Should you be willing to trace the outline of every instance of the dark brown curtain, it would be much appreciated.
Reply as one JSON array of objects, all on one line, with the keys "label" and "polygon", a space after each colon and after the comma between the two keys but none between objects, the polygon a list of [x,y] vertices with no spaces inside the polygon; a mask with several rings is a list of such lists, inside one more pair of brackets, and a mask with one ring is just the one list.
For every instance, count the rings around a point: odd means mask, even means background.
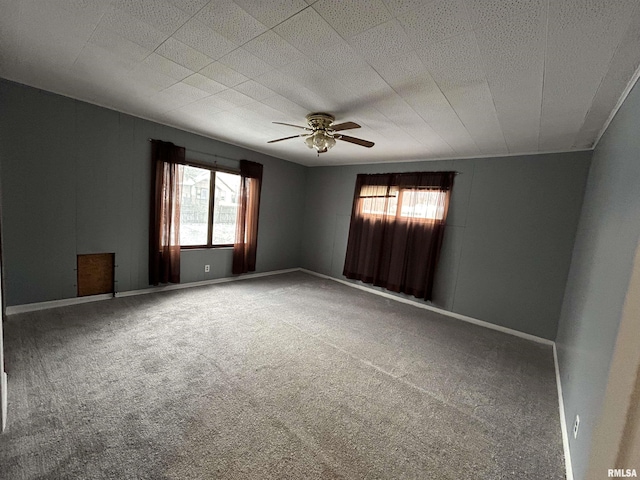
[{"label": "dark brown curtain", "polygon": [[180,283],[180,244],[179,239],[181,186],[182,182],[183,164],[185,160],[185,149],[168,142],[152,140],[152,178],[150,224],[149,261],[149,283],[153,285],[170,282],[175,283]]},{"label": "dark brown curtain", "polygon": [[256,261],[258,226],[260,198],[263,168],[261,164],[241,159],[240,164],[241,179],[240,198],[240,205],[238,210],[236,228],[236,236],[234,246],[232,271],[234,275],[256,270]]},{"label": "dark brown curtain", "polygon": [[347,278],[359,280],[397,292],[402,292],[431,301],[434,275],[442,243],[450,193],[456,172],[419,172],[417,173],[358,175],[356,183],[345,265],[343,273]]}]

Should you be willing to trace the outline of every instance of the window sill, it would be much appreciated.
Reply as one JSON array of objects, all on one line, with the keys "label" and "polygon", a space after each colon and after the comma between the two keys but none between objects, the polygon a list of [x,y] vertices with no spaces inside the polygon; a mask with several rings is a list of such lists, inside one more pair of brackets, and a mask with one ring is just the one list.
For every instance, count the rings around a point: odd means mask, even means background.
[{"label": "window sill", "polygon": [[233,245],[216,245],[212,246],[181,246],[180,250],[183,251],[204,250],[210,250],[233,249]]}]

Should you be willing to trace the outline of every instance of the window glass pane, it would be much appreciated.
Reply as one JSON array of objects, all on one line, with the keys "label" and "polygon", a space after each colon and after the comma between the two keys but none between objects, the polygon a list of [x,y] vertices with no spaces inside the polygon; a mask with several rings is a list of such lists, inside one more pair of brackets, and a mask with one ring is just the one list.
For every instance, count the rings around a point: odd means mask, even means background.
[{"label": "window glass pane", "polygon": [[180,225],[180,244],[184,246],[194,246],[207,245],[210,178],[211,172],[205,169],[189,166],[184,166],[183,182],[181,192]]},{"label": "window glass pane", "polygon": [[401,217],[409,218],[428,219],[442,219],[444,215],[445,198],[446,192],[435,190],[402,190],[402,201],[400,213]]},{"label": "window glass pane", "polygon": [[227,244],[233,244],[235,241],[236,221],[239,202],[240,185],[241,179],[240,175],[226,173],[224,172],[216,172],[214,204],[213,235],[212,242],[214,245]]},{"label": "window glass pane", "polygon": [[362,187],[360,194],[361,200],[361,213],[371,215],[381,215],[384,213],[395,216],[396,214],[398,202],[398,191],[397,187],[388,188],[387,186],[366,185]]}]

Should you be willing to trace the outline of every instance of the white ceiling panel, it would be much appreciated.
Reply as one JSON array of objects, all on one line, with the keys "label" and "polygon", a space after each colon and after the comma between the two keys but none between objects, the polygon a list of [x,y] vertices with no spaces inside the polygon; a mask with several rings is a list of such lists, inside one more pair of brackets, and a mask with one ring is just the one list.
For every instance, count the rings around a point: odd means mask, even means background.
[{"label": "white ceiling panel", "polygon": [[457,92],[463,91],[467,87],[473,87],[486,80],[483,63],[474,33],[470,33],[453,37],[417,50],[422,62],[446,95],[445,89],[451,91],[453,98]]},{"label": "white ceiling panel", "polygon": [[219,62],[250,78],[254,78],[274,68],[270,65],[262,60],[258,57],[252,54],[243,48],[239,48],[219,59]]},{"label": "white ceiling panel", "polygon": [[228,112],[236,108],[236,105],[224,98],[219,96],[220,94],[211,95],[191,104],[189,108],[194,112],[198,107],[202,112],[210,111],[214,114],[221,112]]},{"label": "white ceiling panel", "polygon": [[163,90],[152,95],[144,99],[149,105],[160,105],[163,113],[174,110],[183,106],[193,103],[193,99],[186,96],[176,95],[175,93],[168,90]]},{"label": "white ceiling panel", "polygon": [[337,32],[345,38],[356,35],[375,26],[385,22],[391,18],[391,15],[386,8],[382,0],[320,0],[312,4],[312,8],[318,12]]},{"label": "white ceiling panel", "polygon": [[237,45],[211,29],[197,20],[192,18],[177,31],[173,36],[175,38],[206,55],[216,60],[237,48]]},{"label": "white ceiling panel", "polygon": [[446,144],[438,134],[432,129],[430,125],[421,118],[398,94],[388,96],[385,100],[379,103],[380,110],[384,112],[384,115],[400,128],[420,143],[424,145],[441,145]]},{"label": "white ceiling panel", "polygon": [[403,98],[421,118],[427,122],[443,141],[459,155],[472,155],[480,153],[479,149],[446,98],[433,79],[426,75],[422,80],[414,80],[403,85],[401,89],[397,89]]},{"label": "white ceiling panel", "polygon": [[567,149],[571,148],[581,127],[618,46],[629,25],[638,0],[611,0],[596,2],[589,0],[567,0],[551,2],[549,6],[547,44],[540,139],[540,148],[544,150]]},{"label": "white ceiling panel", "polygon": [[512,18],[524,15],[531,15],[535,16],[539,10],[541,2],[546,7],[549,2],[548,0],[512,0],[508,1],[500,0],[465,0],[466,5],[470,20],[474,29],[478,28],[487,27],[496,24],[497,30],[503,24]]},{"label": "white ceiling panel", "polygon": [[260,101],[265,99],[271,96],[275,95],[275,92],[267,87],[259,83],[254,80],[250,80],[234,86],[234,89],[256,100]]},{"label": "white ceiling panel", "polygon": [[388,62],[392,62],[395,58],[414,51],[404,30],[397,20],[394,19],[374,27],[353,37],[348,40],[354,50],[371,64],[375,66],[380,65],[384,67]]},{"label": "white ceiling panel", "polygon": [[421,90],[425,81],[428,81],[435,85],[430,74],[415,51],[411,50],[410,52],[390,58],[386,61],[382,61],[374,67],[383,80],[397,92],[402,95],[406,90]]},{"label": "white ceiling panel", "polygon": [[114,53],[92,44],[87,44],[71,67],[76,74],[95,79],[106,78],[108,81],[115,82],[122,73],[129,73],[138,67],[138,63],[134,60]]},{"label": "white ceiling panel", "polygon": [[[311,89],[307,88],[293,77],[289,76],[282,72],[278,71],[272,71],[256,79],[258,82],[272,90],[280,96],[285,97],[289,100],[306,109],[308,114],[311,111],[326,110],[335,105],[324,97]],[[265,100],[266,104],[273,105]]]},{"label": "white ceiling panel", "polygon": [[115,7],[125,11],[135,18],[154,27],[165,34],[171,35],[189,19],[191,16],[165,0],[112,0]]},{"label": "white ceiling panel", "polygon": [[438,2],[428,2],[421,8],[402,15],[398,19],[416,46],[425,46],[440,41],[444,39],[470,31],[471,27],[465,6],[462,0],[442,0]]},{"label": "white ceiling panel", "polygon": [[194,16],[201,22],[230,40],[237,45],[241,45],[265,32],[268,28],[261,23],[246,12],[239,6],[231,0],[217,0],[210,3]]},{"label": "white ceiling panel", "polygon": [[156,91],[162,90],[176,83],[176,79],[173,78],[140,63],[124,75],[124,81],[138,83],[144,83],[150,85],[150,95]]},{"label": "white ceiling panel", "polygon": [[304,55],[276,33],[273,31],[268,31],[244,45],[244,49],[257,56],[274,67],[279,67],[302,59]]},{"label": "white ceiling panel", "polygon": [[310,112],[305,108],[292,101],[288,98],[278,94],[261,101],[265,104],[283,113],[292,119],[304,119],[305,115]]},{"label": "white ceiling panel", "polygon": [[307,57],[333,74],[336,78],[340,78],[341,72],[360,70],[364,68],[371,68],[369,64],[355,52],[351,46],[345,40],[340,40],[337,44],[332,45],[331,49],[318,49],[314,52],[308,54]]},{"label": "white ceiling panel", "polygon": [[506,153],[507,149],[503,134],[498,121],[493,101],[484,72],[482,61],[475,37],[471,32],[446,39],[420,51],[423,62],[442,91],[473,139],[483,154]]},{"label": "white ceiling panel", "polygon": [[618,47],[605,76],[599,87],[595,97],[583,124],[574,142],[574,148],[592,148],[599,136],[604,124],[606,123],[617,103],[621,92],[627,87],[629,80],[639,68],[640,62],[637,55],[637,51],[640,44],[640,2],[637,7],[625,34]]},{"label": "white ceiling panel", "polygon": [[286,20],[308,6],[303,0],[277,0],[266,2],[263,0],[236,0],[235,2],[253,17],[269,28],[272,28]]},{"label": "white ceiling panel", "polygon": [[313,54],[318,50],[320,45],[322,50],[331,51],[334,45],[341,43],[342,39],[336,31],[312,8],[306,8],[275,27],[274,31],[280,36],[300,51],[307,54]]},{"label": "white ceiling panel", "polygon": [[110,30],[103,27],[100,27],[95,29],[89,41],[92,44],[101,47],[115,55],[129,58],[136,61],[141,61],[153,52],[125,38]]},{"label": "white ceiling panel", "polygon": [[[0,0],[0,76],[116,109],[308,165],[394,161],[526,153],[591,148],[640,63],[640,2],[634,0],[179,0]],[[273,120],[304,125],[306,113],[325,110],[339,121],[355,121],[363,127],[349,134],[377,143],[371,150],[343,142],[319,157],[298,139],[268,145],[267,140],[294,134],[293,129],[273,124]]]},{"label": "white ceiling panel", "polygon": [[322,98],[330,98],[335,91],[341,88],[340,83],[335,81],[333,75],[311,60],[306,59],[289,64],[279,69],[280,78],[285,79],[292,79],[299,84],[299,87],[309,91],[309,94],[313,96],[315,91],[316,95]]},{"label": "white ceiling panel", "polygon": [[242,74],[234,70],[219,62],[215,62],[202,69],[199,73],[211,79],[228,87],[232,87],[249,79]]},{"label": "white ceiling panel", "polygon": [[210,2],[210,0],[167,0],[175,6],[179,8],[183,11],[191,15],[194,15]]},{"label": "white ceiling panel", "polygon": [[144,65],[152,69],[179,81],[193,74],[194,72],[187,68],[182,66],[175,62],[155,53],[153,53],[140,62]]},{"label": "white ceiling panel", "polygon": [[111,8],[101,18],[99,25],[114,31],[122,36],[139,45],[150,50],[155,50],[169,35],[144,22],[132,16],[127,12],[123,10],[115,8]]},{"label": "white ceiling panel", "polygon": [[53,61],[67,61],[71,58],[75,59],[79,53],[83,44],[89,39],[96,26],[93,16],[87,15],[83,11],[71,12],[65,9],[57,8],[53,5],[32,0],[20,2],[14,12],[9,11],[6,17],[1,17],[3,36],[7,32],[10,36],[6,40],[12,43],[12,38],[17,40],[18,56],[26,56],[25,60],[31,55],[41,58],[49,55],[54,56]]},{"label": "white ceiling panel", "polygon": [[[83,23],[89,23],[95,25],[99,22],[104,13],[108,11],[111,5],[111,1],[97,0],[50,0],[46,2],[39,0],[19,0],[22,7],[28,4],[34,5],[42,11],[43,7],[46,9],[51,9],[64,14],[75,22],[79,21]],[[11,0],[5,0],[7,5],[11,3]]]},{"label": "white ceiling panel", "polygon": [[546,0],[526,1],[527,8],[519,15],[503,15],[495,22],[488,22],[488,26],[476,30],[476,36],[484,61],[488,83],[508,148],[510,152],[532,152],[538,149],[544,65],[546,23]]},{"label": "white ceiling panel", "polygon": [[418,9],[422,7],[428,3],[434,3],[439,0],[383,0],[391,14],[397,17]]},{"label": "white ceiling panel", "polygon": [[200,73],[195,73],[181,81],[184,83],[190,85],[206,92],[210,94],[215,94],[227,89],[228,87],[205,76]]},{"label": "white ceiling panel", "polygon": [[224,100],[234,105],[235,106],[240,107],[254,102],[255,100],[248,96],[234,89],[229,89],[215,95],[216,97]]},{"label": "white ceiling panel", "polygon": [[156,53],[182,66],[194,71],[197,71],[212,63],[213,59],[172,37],[170,37],[156,49]]},{"label": "white ceiling panel", "polygon": [[179,82],[162,91],[168,93],[187,99],[194,101],[201,99],[205,97],[210,96],[210,94],[198,88],[192,86],[183,82]]},{"label": "white ceiling panel", "polygon": [[188,112],[191,116],[201,117],[205,119],[210,116],[221,113],[223,110],[215,106],[213,101],[210,99],[213,97],[209,97],[209,100],[205,100],[197,102],[193,102],[186,105],[178,108],[179,111]]},{"label": "white ceiling panel", "polygon": [[[287,120],[288,116],[272,107],[260,102],[256,102],[246,105],[241,108],[243,111],[250,112],[254,112],[255,116],[253,118],[252,123],[262,125],[263,128],[271,128],[273,137],[273,139],[281,137],[286,135],[282,135],[282,129],[277,125],[273,125],[272,121],[280,121],[282,122]],[[258,122],[255,121],[259,118]]]}]

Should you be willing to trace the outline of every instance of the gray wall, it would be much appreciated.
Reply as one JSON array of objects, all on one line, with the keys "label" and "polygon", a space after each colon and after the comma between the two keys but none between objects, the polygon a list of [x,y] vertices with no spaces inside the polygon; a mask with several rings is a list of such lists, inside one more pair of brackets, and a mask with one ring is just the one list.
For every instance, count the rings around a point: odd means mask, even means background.
[{"label": "gray wall", "polygon": [[454,170],[462,173],[455,178],[443,248],[437,273],[433,304],[444,309],[549,339],[555,339],[556,331],[591,154],[587,151],[569,154],[564,154],[426,162],[311,168],[308,173],[302,256],[302,267],[338,278],[342,277],[356,174],[363,173]]},{"label": "gray wall", "polygon": [[[305,170],[302,166],[100,107],[2,80],[0,84],[0,150],[4,207],[4,238],[7,305],[13,305],[76,297],[76,254],[116,252],[116,291],[148,288],[148,219],[150,191],[150,138],[165,140],[187,148],[187,158],[207,162],[217,160],[211,154],[257,161],[264,165],[258,244],[257,271],[268,271],[300,266],[300,226],[302,222]],[[231,276],[231,249],[185,251],[182,256],[181,281],[188,282]],[[237,163],[217,159],[219,163],[237,167]],[[211,273],[204,274],[204,264],[211,264]]]},{"label": "gray wall", "polygon": [[571,431],[575,415],[579,413],[581,421],[578,439],[569,438],[575,480],[585,479],[592,433],[600,414],[625,296],[628,289],[633,259],[640,235],[640,137],[638,129],[640,122],[640,87],[636,85],[600,141],[594,153],[588,180],[558,332],[557,343],[560,371],[567,418],[567,428]]}]

